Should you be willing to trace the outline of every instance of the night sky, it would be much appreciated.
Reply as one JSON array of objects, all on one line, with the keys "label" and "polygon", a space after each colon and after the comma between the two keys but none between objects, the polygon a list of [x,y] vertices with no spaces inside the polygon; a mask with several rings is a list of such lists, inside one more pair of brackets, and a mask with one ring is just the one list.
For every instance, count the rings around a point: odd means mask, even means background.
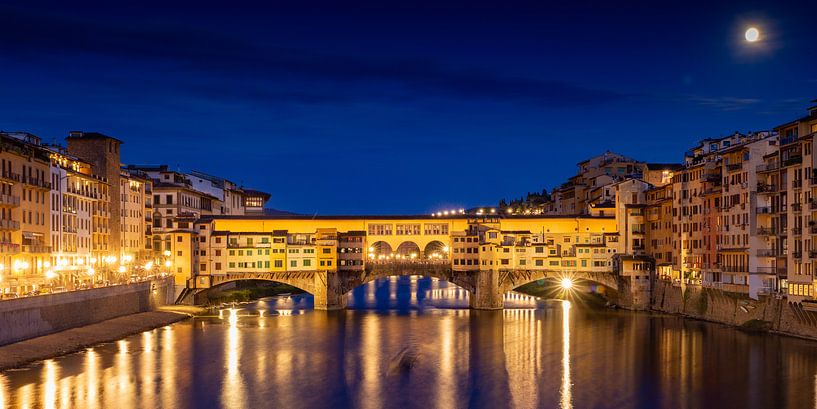
[{"label": "night sky", "polygon": [[[49,142],[62,141],[69,130],[97,131],[123,139],[123,163],[167,164],[176,169],[205,171],[272,194],[269,207],[311,214],[416,213],[487,204],[556,185],[575,172],[577,161],[610,150],[650,162],[680,162],[683,152],[700,139],[741,131],[766,129],[804,115],[810,100],[817,98],[817,1],[793,3],[739,1],[707,3],[650,1],[642,4],[613,1],[556,6],[534,3],[427,2],[324,4],[304,1],[270,2],[239,8],[210,8],[197,1],[173,6],[141,1],[89,5],[72,2],[40,3],[3,4],[0,34],[0,129],[29,131]],[[759,26],[763,40],[752,45],[742,40],[745,28]]]}]

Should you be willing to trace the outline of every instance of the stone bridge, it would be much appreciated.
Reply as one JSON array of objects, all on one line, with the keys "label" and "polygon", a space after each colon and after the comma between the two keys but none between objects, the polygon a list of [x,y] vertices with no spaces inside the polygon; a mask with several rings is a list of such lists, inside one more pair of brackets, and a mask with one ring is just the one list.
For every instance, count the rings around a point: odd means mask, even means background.
[{"label": "stone bridge", "polygon": [[[260,272],[232,273],[220,275],[199,276],[190,283],[200,282],[200,278],[209,277],[209,282],[199,288],[187,288],[188,294],[195,294],[226,283],[241,280],[259,280],[272,281],[290,285],[313,295],[316,309],[328,310],[345,308],[347,293],[360,286],[377,279],[393,276],[410,275],[418,275],[434,277],[454,284],[470,292],[470,307],[476,309],[503,309],[503,294],[528,283],[540,280],[559,280],[565,276],[561,272],[542,270],[510,270],[488,271],[453,271],[450,264],[437,261],[424,262],[420,261],[400,262],[393,261],[385,263],[368,263],[363,271],[340,271],[336,272],[316,271],[288,272]],[[575,280],[596,282],[616,292],[620,286],[620,277],[612,272],[574,272],[568,276]]]}]

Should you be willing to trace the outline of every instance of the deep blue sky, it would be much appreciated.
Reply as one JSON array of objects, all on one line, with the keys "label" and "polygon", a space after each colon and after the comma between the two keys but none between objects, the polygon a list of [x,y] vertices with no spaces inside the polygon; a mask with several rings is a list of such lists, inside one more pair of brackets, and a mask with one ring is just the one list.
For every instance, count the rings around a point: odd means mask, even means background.
[{"label": "deep blue sky", "polygon": [[[124,163],[165,163],[183,170],[203,170],[273,194],[269,207],[307,213],[425,213],[444,208],[487,204],[556,185],[575,172],[576,162],[609,149],[646,161],[681,161],[683,151],[702,138],[771,127],[803,115],[811,99],[817,98],[817,1],[783,4],[772,2],[611,2],[560,4],[462,1],[458,3],[378,2],[337,5],[295,1],[216,8],[193,2],[171,6],[143,1],[113,2],[97,5],[70,2],[46,3],[34,1],[1,5],[0,54],[0,129],[31,131],[48,141],[61,140],[69,130],[99,131],[125,140]],[[765,39],[751,48],[741,38],[748,25],[759,26]]]}]

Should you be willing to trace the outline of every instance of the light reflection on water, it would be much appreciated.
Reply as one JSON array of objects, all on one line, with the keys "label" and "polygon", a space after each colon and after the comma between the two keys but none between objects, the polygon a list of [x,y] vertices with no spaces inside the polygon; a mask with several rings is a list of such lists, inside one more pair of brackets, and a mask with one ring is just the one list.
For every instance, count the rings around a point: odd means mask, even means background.
[{"label": "light reflection on water", "polygon": [[362,408],[537,407],[813,407],[817,383],[817,356],[812,353],[815,343],[767,335],[746,334],[725,327],[665,316],[614,311],[592,311],[564,301],[545,301],[515,293],[505,295],[506,311],[469,311],[467,292],[442,281],[412,276],[376,281],[351,292],[348,311],[313,312],[311,296],[276,297],[213,312],[211,317],[197,318],[17,370],[0,373],[0,407],[90,408],[169,407],[358,407]]}]

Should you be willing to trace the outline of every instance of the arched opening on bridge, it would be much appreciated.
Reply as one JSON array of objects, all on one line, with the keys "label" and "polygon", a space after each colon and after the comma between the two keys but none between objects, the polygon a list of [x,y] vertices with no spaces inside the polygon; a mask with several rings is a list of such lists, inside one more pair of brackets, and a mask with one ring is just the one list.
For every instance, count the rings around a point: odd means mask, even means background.
[{"label": "arched opening on bridge", "polygon": [[615,303],[618,298],[618,294],[617,290],[601,283],[580,276],[568,275],[554,274],[529,281],[525,283],[515,285],[511,290],[518,293],[530,295],[545,299],[566,299],[582,303],[603,305],[609,301]]},{"label": "arched opening on bridge", "polygon": [[414,275],[392,274],[385,273],[370,277],[346,293],[346,304],[349,309],[385,309],[401,311],[412,311],[426,307],[447,308],[468,308],[471,295],[470,291],[456,283],[448,280],[444,277],[433,274]]},{"label": "arched opening on bridge", "polygon": [[441,241],[435,240],[427,244],[424,250],[424,258],[440,258],[447,259],[449,250],[448,246]]},{"label": "arched opening on bridge", "polygon": [[389,256],[393,253],[391,245],[384,241],[377,241],[369,246],[368,251],[370,258],[378,258],[380,255],[385,257]]},{"label": "arched opening on bridge", "polygon": [[194,303],[200,305],[204,304],[211,305],[216,305],[224,303],[253,301],[261,298],[285,295],[305,295],[310,294],[309,291],[289,283],[274,280],[256,279],[238,279],[219,283],[210,288],[204,289],[195,293]]},{"label": "arched opening on bridge", "polygon": [[397,254],[403,257],[415,258],[420,256],[420,248],[415,242],[405,241],[399,245],[396,251]]}]

